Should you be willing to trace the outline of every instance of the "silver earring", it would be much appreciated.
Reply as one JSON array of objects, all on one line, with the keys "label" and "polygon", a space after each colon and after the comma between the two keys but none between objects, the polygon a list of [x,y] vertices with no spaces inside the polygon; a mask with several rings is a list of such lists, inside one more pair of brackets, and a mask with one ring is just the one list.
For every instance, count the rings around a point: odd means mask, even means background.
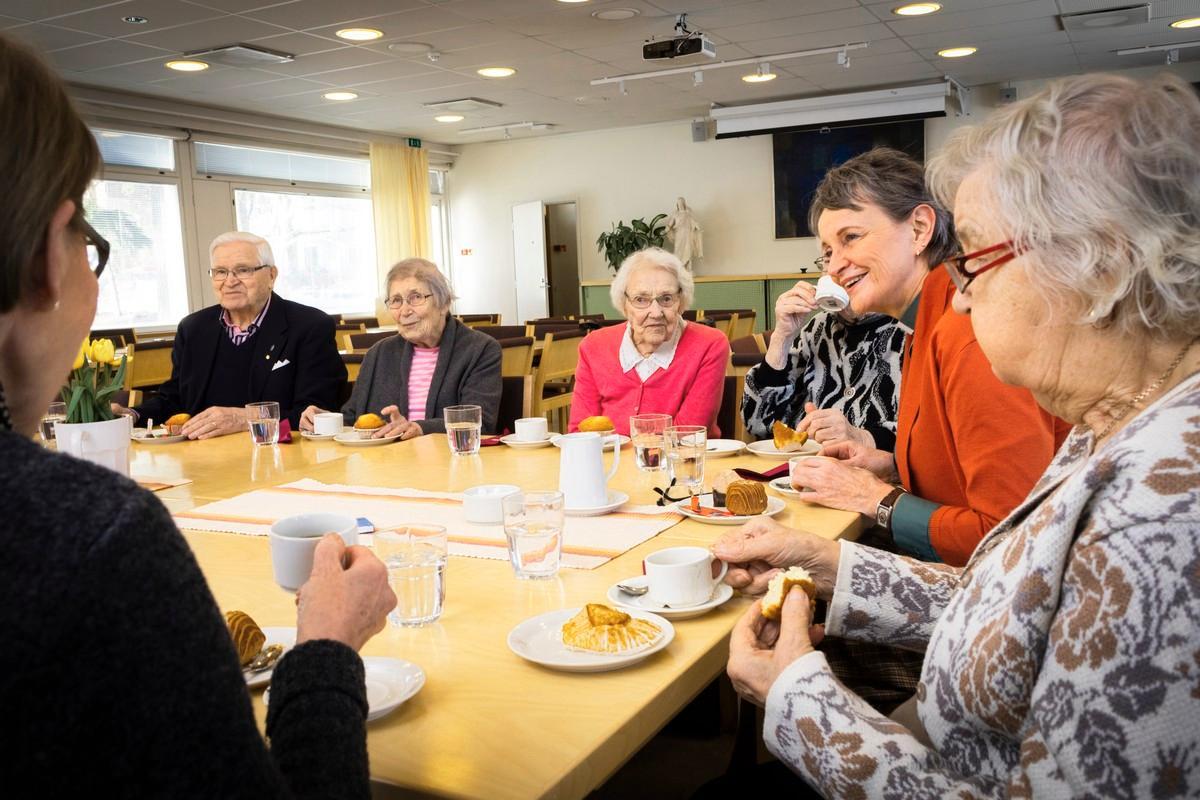
[{"label": "silver earring", "polygon": [[53,307],[53,310],[57,311],[59,309],[60,305],[60,301],[56,300]]}]

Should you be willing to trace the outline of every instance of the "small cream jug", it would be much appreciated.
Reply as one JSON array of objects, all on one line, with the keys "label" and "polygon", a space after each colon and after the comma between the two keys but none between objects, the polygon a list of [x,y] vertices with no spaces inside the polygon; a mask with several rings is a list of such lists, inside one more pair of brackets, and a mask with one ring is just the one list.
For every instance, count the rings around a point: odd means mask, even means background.
[{"label": "small cream jug", "polygon": [[564,496],[564,508],[569,509],[595,508],[606,505],[608,497],[607,483],[615,474],[619,465],[620,451],[619,440],[615,449],[611,469],[605,474],[603,462],[603,451],[604,439],[596,432],[581,432],[561,436],[556,443],[560,448],[560,465],[559,488]]}]

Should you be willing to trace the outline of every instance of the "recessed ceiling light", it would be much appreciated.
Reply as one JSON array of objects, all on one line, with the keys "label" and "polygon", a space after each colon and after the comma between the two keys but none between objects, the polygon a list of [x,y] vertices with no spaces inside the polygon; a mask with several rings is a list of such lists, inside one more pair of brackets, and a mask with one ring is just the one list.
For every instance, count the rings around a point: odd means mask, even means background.
[{"label": "recessed ceiling light", "polygon": [[145,17],[136,15],[124,16],[123,21],[130,24],[143,25],[148,23],[149,19]]},{"label": "recessed ceiling light", "polygon": [[485,67],[477,70],[478,74],[484,77],[495,78],[504,78],[509,77],[515,74],[516,70],[510,67]]},{"label": "recessed ceiling light", "polygon": [[956,47],[939,50],[937,54],[942,57],[947,58],[959,58],[969,56],[977,52],[977,48],[972,46],[963,46],[961,47]]},{"label": "recessed ceiling light", "polygon": [[198,72],[210,68],[208,63],[196,60],[173,60],[166,62],[165,66],[170,69],[183,72]]},{"label": "recessed ceiling light", "polygon": [[776,79],[777,75],[770,70],[769,64],[764,62],[759,64],[756,72],[742,76],[742,81],[749,83],[758,83],[767,82]]},{"label": "recessed ceiling light", "polygon": [[441,123],[453,123],[462,121],[465,117],[463,115],[455,114],[444,114],[435,116],[435,120]]},{"label": "recessed ceiling light", "polygon": [[641,11],[633,8],[614,8],[599,10],[592,12],[591,16],[598,19],[606,21],[620,21],[630,19],[639,15]]},{"label": "recessed ceiling light", "polygon": [[335,101],[347,101],[357,99],[359,95],[355,92],[351,91],[331,91],[323,94],[323,97],[328,100]]},{"label": "recessed ceiling light", "polygon": [[1178,29],[1186,29],[1200,27],[1200,17],[1193,17],[1189,18],[1181,19],[1171,23],[1170,27]]},{"label": "recessed ceiling light", "polygon": [[370,41],[381,38],[384,34],[381,30],[370,28],[347,28],[336,31],[335,36],[351,41]]},{"label": "recessed ceiling light", "polygon": [[423,55],[433,50],[432,45],[422,42],[396,42],[386,45],[390,51],[403,54]]},{"label": "recessed ceiling light", "polygon": [[901,16],[920,16],[935,13],[941,9],[941,4],[932,2],[921,2],[904,5],[891,10],[893,14]]}]

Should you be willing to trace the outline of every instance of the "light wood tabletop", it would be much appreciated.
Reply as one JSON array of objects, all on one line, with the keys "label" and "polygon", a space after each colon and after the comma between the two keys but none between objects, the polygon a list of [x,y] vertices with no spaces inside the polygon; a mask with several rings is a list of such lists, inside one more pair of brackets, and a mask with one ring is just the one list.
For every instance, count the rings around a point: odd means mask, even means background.
[{"label": "light wood tabletop", "polygon": [[[641,561],[650,552],[676,545],[708,545],[729,528],[685,520],[595,570],[562,569],[555,579],[519,582],[506,561],[451,556],[447,565],[445,611],[439,622],[419,628],[388,627],[364,646],[363,655],[399,657],[423,667],[428,679],[421,691],[392,714],[368,725],[370,764],[377,797],[397,794],[473,798],[579,798],[599,786],[725,668],[729,630],[750,601],[738,596],[702,617],[675,621],[676,638],[665,650],[634,666],[613,672],[589,674],[556,672],[522,660],[508,649],[506,635],[519,622],[547,611],[603,601],[611,584],[642,573]],[[349,448],[330,441],[300,440],[288,445],[257,448],[242,434],[212,440],[153,446],[133,445],[133,476],[193,481],[155,493],[173,513],[248,491],[308,477],[328,483],[454,491],[485,483],[514,483],[528,490],[557,488],[559,450],[553,446],[529,451],[492,446],[471,457],[451,457],[444,436],[434,435],[374,448]],[[273,584],[267,538],[184,530],[221,610],[243,609],[264,626],[295,626],[294,597]],[[789,499],[778,521],[831,538],[858,535],[861,517]],[[630,493],[633,504],[654,502],[653,486],[664,483],[661,475],[639,473],[628,444],[611,487]],[[763,471],[775,464],[747,454],[708,461],[707,476],[736,465]],[[260,690],[252,694],[261,726],[266,719]]]}]

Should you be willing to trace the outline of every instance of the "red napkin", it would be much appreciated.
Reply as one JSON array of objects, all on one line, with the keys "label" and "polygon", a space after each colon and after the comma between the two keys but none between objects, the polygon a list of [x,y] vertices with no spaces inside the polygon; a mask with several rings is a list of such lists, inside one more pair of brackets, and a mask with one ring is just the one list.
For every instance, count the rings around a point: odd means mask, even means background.
[{"label": "red napkin", "polygon": [[786,462],[765,472],[761,473],[745,468],[734,468],[734,472],[744,479],[759,481],[769,481],[782,476],[789,474],[789,464]]},{"label": "red napkin", "polygon": [[281,419],[279,424],[278,443],[283,444],[287,444],[292,442],[292,438],[290,426],[290,421],[287,419]]},{"label": "red napkin", "polygon": [[501,440],[503,437],[509,435],[510,431],[506,428],[498,434],[494,436],[486,436],[481,438],[480,443],[480,447],[498,446],[504,443]]}]

